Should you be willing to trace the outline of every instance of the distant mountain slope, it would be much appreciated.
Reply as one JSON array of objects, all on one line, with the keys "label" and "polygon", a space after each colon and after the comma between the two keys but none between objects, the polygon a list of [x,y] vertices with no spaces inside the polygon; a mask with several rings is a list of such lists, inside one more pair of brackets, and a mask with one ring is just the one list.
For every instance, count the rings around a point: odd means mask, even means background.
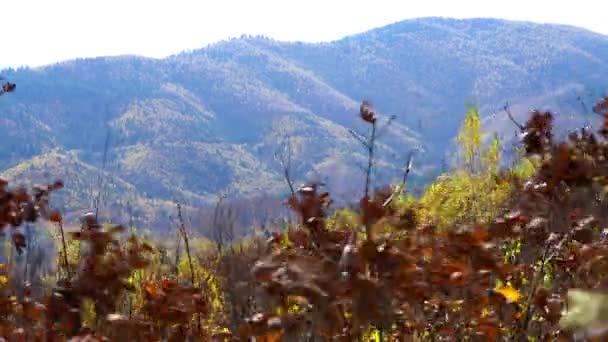
[{"label": "distant mountain slope", "polygon": [[608,69],[608,37],[569,26],[545,25],[489,19],[456,20],[450,19],[426,18],[405,21],[333,42],[313,46],[296,43],[287,44],[263,39],[255,40],[258,44],[292,60],[302,67],[314,71],[332,86],[353,98],[372,98],[381,111],[398,114],[410,127],[416,127],[419,119],[423,119],[423,134],[441,145],[454,134],[467,102],[479,104],[483,113],[488,114],[498,109],[508,100],[512,103],[525,102],[531,98],[549,94],[564,86],[579,85],[598,94],[606,88],[605,76]]},{"label": "distant mountain slope", "polygon": [[97,168],[82,162],[75,153],[62,153],[58,151],[52,151],[40,155],[19,164],[3,172],[3,176],[10,179],[29,180],[23,185],[44,184],[59,179],[63,179],[66,187],[52,196],[52,207],[67,210],[67,221],[72,222],[76,221],[78,215],[91,210],[94,206],[94,202],[99,198],[100,217],[105,220],[116,220],[123,223],[132,222],[143,225],[149,225],[168,220],[169,216],[175,211],[174,204],[169,201],[142,197],[139,192],[134,186],[107,172],[102,172]]},{"label": "distant mountain slope", "polygon": [[[219,194],[251,196],[285,191],[280,168],[273,155],[286,135],[291,136],[295,173],[299,180],[314,176],[326,180],[334,192],[347,196],[362,189],[363,174],[356,165],[365,159],[362,149],[347,131],[367,129],[356,115],[362,99],[370,99],[383,117],[398,116],[380,146],[377,177],[383,182],[397,176],[409,150],[417,148],[421,151],[415,169],[417,182],[428,180],[440,170],[440,160],[449,150],[467,103],[479,104],[487,132],[497,131],[505,140],[513,136],[513,126],[499,110],[508,101],[522,122],[529,108],[546,106],[566,113],[558,119],[572,127],[594,120],[583,113],[577,95],[591,101],[607,89],[608,59],[608,37],[572,27],[485,19],[463,20],[426,18],[400,22],[333,42],[317,44],[289,43],[258,37],[234,39],[160,60],[129,56],[75,60],[35,69],[4,70],[2,74],[18,84],[18,91],[0,99],[0,133],[4,138],[0,151],[0,168],[14,175],[20,166],[48,158],[49,151],[77,158],[52,170],[88,174],[74,191],[81,193],[86,181],[101,171],[121,181],[118,192],[132,194],[142,206],[179,200],[196,205],[210,202]],[[89,205],[91,199],[77,195],[80,205]]]}]

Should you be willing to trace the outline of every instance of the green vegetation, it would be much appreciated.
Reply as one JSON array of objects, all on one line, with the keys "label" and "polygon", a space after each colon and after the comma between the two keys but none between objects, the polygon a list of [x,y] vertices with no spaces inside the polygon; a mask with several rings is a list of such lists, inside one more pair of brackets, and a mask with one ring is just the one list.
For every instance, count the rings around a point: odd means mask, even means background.
[{"label": "green vegetation", "polygon": [[[476,108],[471,108],[465,116],[463,125],[458,137],[462,159],[462,166],[449,174],[443,175],[426,189],[420,201],[424,208],[421,216],[426,219],[437,219],[439,227],[446,227],[465,222],[480,222],[487,223],[497,215],[510,195],[511,187],[508,179],[500,177],[498,173],[501,161],[501,145],[496,135],[487,147],[482,146],[480,121],[478,112]],[[523,178],[532,174],[521,174]]]}]

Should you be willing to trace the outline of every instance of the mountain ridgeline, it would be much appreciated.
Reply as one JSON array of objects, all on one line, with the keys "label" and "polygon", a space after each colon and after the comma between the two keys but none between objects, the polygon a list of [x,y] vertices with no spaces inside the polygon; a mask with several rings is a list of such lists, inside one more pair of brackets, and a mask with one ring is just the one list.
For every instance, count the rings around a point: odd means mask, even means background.
[{"label": "mountain ridgeline", "polygon": [[158,221],[168,218],[175,200],[194,206],[213,202],[218,195],[250,197],[287,192],[276,153],[289,142],[294,180],[299,182],[313,177],[325,181],[336,198],[362,194],[366,153],[348,130],[365,132],[368,127],[356,116],[363,99],[371,100],[384,121],[395,114],[396,118],[380,139],[375,176],[377,186],[397,178],[410,150],[418,149],[412,180],[421,184],[442,171],[442,160],[449,154],[467,104],[478,105],[487,134],[497,133],[506,147],[516,128],[501,109],[507,101],[516,119],[524,121],[530,108],[542,107],[557,111],[556,127],[577,127],[597,120],[583,109],[607,90],[608,58],[608,37],[573,27],[484,19],[463,20],[426,18],[404,21],[328,43],[281,42],[261,37],[244,37],[216,43],[205,48],[159,59],[130,56],[74,60],[38,68],[7,69],[0,73],[18,85],[17,91],[0,99],[0,169],[5,177],[28,177],[35,182],[49,178],[66,178],[66,189],[56,202],[69,211],[90,208],[97,198],[114,212],[129,212]]}]

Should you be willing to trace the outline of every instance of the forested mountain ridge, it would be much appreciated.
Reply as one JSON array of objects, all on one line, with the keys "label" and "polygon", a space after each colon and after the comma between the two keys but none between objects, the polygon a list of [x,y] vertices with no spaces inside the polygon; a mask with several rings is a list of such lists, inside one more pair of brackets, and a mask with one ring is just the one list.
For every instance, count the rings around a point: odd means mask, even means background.
[{"label": "forested mountain ridge", "polygon": [[[152,202],[163,208],[174,199],[195,205],[210,202],[219,194],[248,196],[286,191],[274,153],[289,135],[295,176],[299,181],[309,177],[325,177],[334,195],[347,194],[362,190],[363,174],[356,165],[364,163],[364,152],[347,131],[364,129],[356,117],[360,100],[369,99],[384,117],[398,116],[381,142],[377,176],[385,182],[396,176],[410,149],[420,149],[415,171],[421,181],[441,170],[441,160],[458,130],[467,103],[478,104],[488,132],[496,131],[504,140],[511,138],[514,128],[500,108],[508,101],[516,117],[523,118],[531,107],[546,107],[560,111],[556,126],[571,127],[594,119],[583,112],[577,97],[595,99],[607,88],[602,78],[608,71],[608,37],[573,27],[485,19],[463,20],[428,18],[404,21],[328,43],[287,43],[260,37],[241,37],[162,59],[129,56],[74,60],[39,68],[2,71],[2,75],[18,84],[18,91],[0,99],[0,132],[4,140],[0,150],[0,169],[11,176],[28,172],[38,178],[40,169],[53,178],[85,168],[115,195],[106,195],[110,204],[126,192],[132,197],[129,205],[147,206]],[[66,199],[68,209],[91,206],[91,202],[77,205]],[[82,194],[78,184],[67,184],[66,189]],[[85,202],[90,196],[73,195]]]}]

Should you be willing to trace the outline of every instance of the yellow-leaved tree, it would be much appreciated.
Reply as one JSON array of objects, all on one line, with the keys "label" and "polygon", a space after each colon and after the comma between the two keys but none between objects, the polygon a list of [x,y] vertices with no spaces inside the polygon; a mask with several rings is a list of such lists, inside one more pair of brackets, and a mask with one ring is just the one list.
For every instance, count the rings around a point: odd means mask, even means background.
[{"label": "yellow-leaved tree", "polygon": [[480,118],[476,107],[470,107],[466,114],[457,139],[462,157],[461,164],[456,170],[441,176],[427,188],[421,199],[422,208],[421,217],[423,221],[431,221],[441,228],[457,223],[468,222],[486,222],[495,216],[503,203],[508,197],[510,190],[510,184],[501,177],[497,177],[501,161],[501,144],[496,134],[489,145],[483,146]]},{"label": "yellow-leaved tree", "polygon": [[480,163],[480,155],[482,142],[480,117],[477,108],[470,106],[465,116],[463,124],[458,135],[457,140],[460,146],[460,151],[462,155],[465,167],[472,173],[475,173]]}]

